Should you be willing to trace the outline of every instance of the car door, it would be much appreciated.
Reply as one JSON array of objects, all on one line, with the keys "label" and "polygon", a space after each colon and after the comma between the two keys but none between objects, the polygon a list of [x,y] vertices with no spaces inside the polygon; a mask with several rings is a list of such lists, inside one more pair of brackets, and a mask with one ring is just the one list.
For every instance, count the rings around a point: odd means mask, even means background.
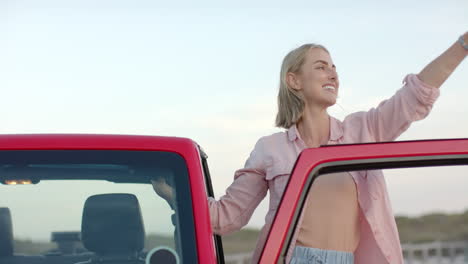
[{"label": "car door", "polygon": [[[383,183],[369,179],[369,196],[379,200],[379,187],[388,190],[393,211],[410,216],[396,216],[405,263],[418,263],[431,257],[440,261],[436,263],[468,263],[468,236],[467,221],[452,219],[468,217],[468,194],[464,191],[468,185],[468,139],[451,139],[449,140],[432,140],[328,146],[304,150],[298,158],[293,170],[261,256],[259,263],[286,263],[288,250],[291,245],[305,202],[316,179],[335,172],[351,172],[375,170],[383,170],[385,175]],[[437,233],[422,230],[421,227],[434,222],[431,230],[448,229]],[[386,180],[387,186],[371,186],[378,184],[385,184]],[[412,219],[418,223],[410,225]]]}]

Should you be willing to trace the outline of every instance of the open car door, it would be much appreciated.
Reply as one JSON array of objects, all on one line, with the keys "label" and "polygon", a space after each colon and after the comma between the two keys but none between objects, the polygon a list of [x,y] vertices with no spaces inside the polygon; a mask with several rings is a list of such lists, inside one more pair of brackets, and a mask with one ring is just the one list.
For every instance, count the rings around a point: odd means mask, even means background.
[{"label": "open car door", "polygon": [[[314,149],[306,149],[299,156],[290,178],[261,256],[259,264],[286,263],[287,252],[292,242],[292,236],[298,225],[299,218],[312,185],[318,177],[326,177],[328,173],[375,170],[383,170],[393,210],[397,218],[405,263],[416,263],[415,259],[437,258],[439,262],[443,259],[449,263],[468,263],[467,222],[454,220],[451,222],[444,217],[444,213],[468,215],[468,194],[466,190],[468,183],[468,139],[451,139],[449,140],[431,140],[327,146]],[[411,225],[411,217],[418,217],[418,224]],[[428,229],[438,231],[429,233]],[[377,193],[374,199],[379,199]]]}]

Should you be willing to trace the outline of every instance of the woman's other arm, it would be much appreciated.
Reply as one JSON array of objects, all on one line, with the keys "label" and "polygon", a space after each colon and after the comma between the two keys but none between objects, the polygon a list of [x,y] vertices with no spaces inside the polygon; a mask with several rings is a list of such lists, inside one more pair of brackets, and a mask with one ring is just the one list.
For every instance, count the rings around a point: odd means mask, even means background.
[{"label": "woman's other arm", "polygon": [[236,171],[233,183],[227,189],[225,194],[218,200],[211,198],[208,199],[212,227],[214,232],[221,235],[227,234],[238,230],[242,227],[247,224],[254,211],[267,194],[268,188],[268,184],[265,178],[266,170],[266,159],[267,154],[265,150],[265,143],[261,138],[257,143],[248,160],[247,160],[244,168]]},{"label": "woman's other arm", "polygon": [[[257,206],[265,197],[268,190],[268,185],[265,176],[265,152],[263,148],[263,144],[260,140],[255,147],[246,163],[245,168],[236,171],[233,183],[227,188],[226,193],[218,200],[208,196],[209,208],[212,228],[215,233],[221,235],[227,234],[238,230],[247,224]],[[152,181],[153,188],[158,195],[167,201],[171,208],[175,210],[175,197],[174,190],[162,177]]]}]

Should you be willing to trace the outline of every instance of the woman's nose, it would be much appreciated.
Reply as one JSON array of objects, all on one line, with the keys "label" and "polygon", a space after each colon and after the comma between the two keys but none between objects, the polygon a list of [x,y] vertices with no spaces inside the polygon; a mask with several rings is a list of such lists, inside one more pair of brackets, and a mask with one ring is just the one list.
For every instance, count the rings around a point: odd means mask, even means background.
[{"label": "woman's nose", "polygon": [[338,78],[338,77],[337,73],[335,69],[330,69],[329,72],[329,78],[332,80],[337,80]]}]

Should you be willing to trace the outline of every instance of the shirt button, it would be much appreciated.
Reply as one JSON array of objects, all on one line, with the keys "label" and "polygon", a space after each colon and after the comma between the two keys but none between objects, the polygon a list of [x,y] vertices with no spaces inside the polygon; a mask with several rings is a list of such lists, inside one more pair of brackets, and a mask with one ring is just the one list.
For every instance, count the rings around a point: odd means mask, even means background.
[{"label": "shirt button", "polygon": [[379,235],[380,232],[376,229],[374,231],[374,235]]},{"label": "shirt button", "polygon": [[386,259],[390,262],[391,258],[391,255],[386,255]]}]

